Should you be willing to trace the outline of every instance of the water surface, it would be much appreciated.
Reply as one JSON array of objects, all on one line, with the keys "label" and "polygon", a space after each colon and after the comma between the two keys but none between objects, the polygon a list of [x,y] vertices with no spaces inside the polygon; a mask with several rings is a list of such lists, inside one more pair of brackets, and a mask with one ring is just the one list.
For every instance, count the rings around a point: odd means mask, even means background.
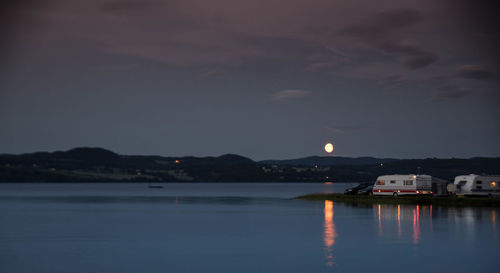
[{"label": "water surface", "polygon": [[389,272],[440,272],[446,270],[457,272],[496,271],[499,267],[500,245],[498,239],[500,231],[497,225],[499,210],[488,208],[446,208],[427,206],[380,205],[356,206],[326,201],[292,200],[294,196],[310,193],[343,191],[350,184],[262,184],[166,184],[164,189],[150,189],[144,184],[0,184],[0,272],[253,272],[358,272],[378,269]]}]

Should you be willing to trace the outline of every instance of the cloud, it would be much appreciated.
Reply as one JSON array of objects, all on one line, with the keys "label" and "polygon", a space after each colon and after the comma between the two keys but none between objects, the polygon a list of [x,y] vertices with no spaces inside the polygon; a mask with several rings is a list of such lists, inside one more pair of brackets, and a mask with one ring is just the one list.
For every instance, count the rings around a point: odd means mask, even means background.
[{"label": "cloud", "polygon": [[457,77],[471,79],[482,80],[486,80],[494,77],[496,75],[495,74],[485,69],[478,65],[463,65],[456,68],[456,72]]},{"label": "cloud", "polygon": [[459,99],[473,94],[473,90],[472,90],[468,88],[458,86],[451,84],[447,84],[437,88],[438,89],[434,93],[431,98],[432,101],[441,101]]},{"label": "cloud", "polygon": [[328,62],[320,62],[316,63],[313,63],[306,66],[303,71],[306,72],[323,71],[332,69],[333,65],[332,63]]},{"label": "cloud", "polygon": [[330,51],[340,56],[345,57],[347,58],[348,56],[347,54],[336,47],[330,45],[330,46],[325,47]]},{"label": "cloud", "polygon": [[424,17],[423,13],[416,9],[406,8],[401,8],[397,9],[388,10],[383,12],[380,12],[373,23],[379,27],[384,28],[399,28],[406,27],[412,25],[421,21]]},{"label": "cloud", "polygon": [[335,134],[345,134],[358,133],[360,132],[371,128],[371,126],[365,125],[336,125],[330,126],[332,125],[326,125],[328,126],[324,126],[324,129],[330,133]]},{"label": "cloud", "polygon": [[[312,63],[308,64],[303,68],[303,72],[324,72],[331,71],[336,68],[347,65],[352,64],[352,59],[344,53],[338,50],[332,50],[332,47],[321,48],[323,49],[319,52],[317,51],[308,58],[308,61],[313,61]],[[323,50],[327,49],[327,51]]]},{"label": "cloud", "polygon": [[370,19],[356,25],[347,27],[340,31],[340,35],[355,37],[364,41],[369,41],[386,40],[391,31],[411,26],[421,21],[423,17],[420,11],[413,9],[396,9],[379,13]]},{"label": "cloud", "polygon": [[389,89],[399,88],[408,85],[411,81],[401,75],[388,75],[390,76],[381,77],[381,78],[377,80],[377,83]]},{"label": "cloud", "polygon": [[307,96],[311,94],[311,92],[307,90],[291,89],[287,89],[289,90],[284,90],[276,92],[275,93],[271,95],[271,100],[280,101],[299,98]]},{"label": "cloud", "polygon": [[325,126],[325,129],[329,132],[335,134],[344,134],[347,132],[344,130],[336,127],[330,126]]},{"label": "cloud", "polygon": [[216,68],[205,71],[200,75],[203,77],[208,77],[221,76],[227,74],[227,70],[220,68]]},{"label": "cloud", "polygon": [[6,0],[2,2],[2,7],[0,10],[0,39],[1,43],[11,42],[12,38],[38,32],[47,26],[47,22],[44,21],[41,15],[47,12],[53,11],[58,5],[57,1],[53,0]]},{"label": "cloud", "polygon": [[437,61],[438,57],[434,54],[423,49],[414,44],[398,42],[405,35],[401,33],[407,28],[421,22],[424,16],[420,11],[413,9],[396,9],[380,13],[370,19],[356,25],[347,27],[343,29],[338,33],[342,36],[352,38],[374,49],[379,50],[385,53],[397,55],[400,63],[412,69],[416,69],[425,67]]},{"label": "cloud", "polygon": [[386,39],[390,32],[399,29],[411,26],[421,21],[424,17],[419,10],[412,9],[396,9],[378,13],[369,19],[355,25],[347,27],[341,30],[340,34],[347,36],[356,37],[362,40],[369,40]]},{"label": "cloud", "polygon": [[[491,57],[492,52],[480,49],[482,44],[491,43],[499,33],[489,20],[474,24],[485,9],[489,12],[488,18],[495,19],[495,10],[483,3],[481,10],[461,7],[451,0],[438,1],[386,0],[378,1],[362,0],[356,1],[290,0],[286,6],[279,0],[238,1],[224,0],[203,1],[193,0],[94,0],[90,2],[72,0],[7,0],[2,29],[10,30],[0,50],[8,43],[10,49],[23,57],[33,46],[37,53],[42,45],[46,50],[61,50],[80,59],[79,49],[109,55],[109,59],[123,58],[132,63],[145,61],[149,63],[182,67],[192,67],[203,77],[219,76],[227,72],[217,67],[263,67],[256,77],[268,77],[270,68],[284,73],[302,71],[305,78],[314,76],[316,80],[331,78],[366,79],[394,89],[415,88],[412,83],[436,75],[448,75],[451,82],[460,78],[484,80],[492,78],[498,70]],[[454,67],[458,64],[447,60],[462,60],[466,52],[476,52],[470,62],[487,66],[489,71],[475,67]],[[442,85],[422,82],[421,89],[432,90]],[[480,4],[467,0],[457,0],[473,6]],[[106,58],[99,58],[98,62],[108,67]],[[466,15],[472,10],[477,16]],[[4,50],[5,55],[16,56]],[[402,74],[401,78],[390,76]],[[311,75],[317,71],[322,75]],[[487,59],[480,59],[487,53]],[[498,83],[483,81],[492,85]],[[438,62],[439,57],[446,61]]]},{"label": "cloud", "polygon": [[425,51],[414,45],[408,44],[403,44],[387,43],[379,46],[384,52],[398,54],[399,56],[400,62],[413,69],[421,68],[429,65],[435,62],[439,58],[431,53]]},{"label": "cloud", "polygon": [[143,14],[144,12],[152,9],[156,7],[161,5],[161,3],[156,1],[147,1],[128,0],[124,1],[114,1],[102,4],[100,8],[102,11],[117,15],[121,15],[134,16]]}]

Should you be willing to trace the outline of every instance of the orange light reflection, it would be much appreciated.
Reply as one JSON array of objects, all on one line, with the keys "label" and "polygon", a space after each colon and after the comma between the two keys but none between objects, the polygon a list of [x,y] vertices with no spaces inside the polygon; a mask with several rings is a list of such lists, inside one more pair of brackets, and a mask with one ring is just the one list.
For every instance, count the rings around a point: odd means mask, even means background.
[{"label": "orange light reflection", "polygon": [[420,236],[419,219],[419,206],[417,205],[415,210],[413,210],[413,241],[415,245],[419,243]]},{"label": "orange light reflection", "polygon": [[493,230],[494,237],[495,241],[497,239],[496,224],[496,211],[493,209],[491,212],[491,218]]},{"label": "orange light reflection", "polygon": [[420,215],[419,210],[420,212],[419,205],[416,205],[417,220],[416,218],[417,221],[417,225],[419,225],[419,220],[420,216],[419,218]]},{"label": "orange light reflection", "polygon": [[332,248],[335,243],[335,239],[337,236],[336,230],[333,218],[334,214],[333,205],[333,201],[325,200],[324,209],[324,215],[325,219],[324,226],[325,224],[324,235],[324,242],[326,249],[327,266],[332,267],[334,263],[333,260],[333,255]]},{"label": "orange light reflection", "polygon": [[433,232],[433,226],[432,222],[433,212],[433,207],[431,203],[430,208],[430,224],[431,232]]},{"label": "orange light reflection", "polygon": [[380,238],[382,235],[382,230],[381,213],[381,204],[378,204],[378,234]]},{"label": "orange light reflection", "polygon": [[397,215],[398,223],[398,237],[401,237],[402,235],[401,225],[400,218],[400,205],[398,205]]}]

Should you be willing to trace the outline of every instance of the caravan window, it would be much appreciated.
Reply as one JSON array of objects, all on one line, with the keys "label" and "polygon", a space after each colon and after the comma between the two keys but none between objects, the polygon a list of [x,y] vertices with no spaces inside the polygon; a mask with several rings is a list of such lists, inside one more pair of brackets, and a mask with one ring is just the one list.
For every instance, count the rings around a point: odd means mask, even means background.
[{"label": "caravan window", "polygon": [[379,185],[385,185],[385,180],[378,180],[376,184]]},{"label": "caravan window", "polygon": [[397,182],[395,180],[391,180],[390,182],[391,184],[395,184]]},{"label": "caravan window", "polygon": [[482,184],[482,181],[476,181],[476,184]]},{"label": "caravan window", "polygon": [[404,183],[404,185],[413,185],[413,180],[405,180]]}]

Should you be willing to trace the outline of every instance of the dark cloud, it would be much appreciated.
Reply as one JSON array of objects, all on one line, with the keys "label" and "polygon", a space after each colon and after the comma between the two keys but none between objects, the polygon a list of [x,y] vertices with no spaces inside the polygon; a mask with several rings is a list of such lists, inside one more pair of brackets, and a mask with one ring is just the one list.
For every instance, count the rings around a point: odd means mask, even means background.
[{"label": "dark cloud", "polygon": [[494,77],[496,75],[495,74],[485,69],[478,65],[463,65],[458,67],[457,67],[456,71],[457,73],[457,77],[472,79],[482,80],[486,80]]},{"label": "dark cloud", "polygon": [[311,91],[307,90],[293,89],[289,89],[287,90],[283,90],[276,92],[271,95],[271,100],[277,101],[281,101],[300,98],[307,96],[311,94]]},{"label": "dark cloud", "polygon": [[400,62],[412,69],[423,68],[435,62],[439,58],[434,54],[424,50],[415,45],[409,44],[405,44],[398,42],[405,28],[412,26],[422,21],[424,16],[420,11],[413,9],[397,9],[380,13],[376,15],[371,19],[360,24],[343,29],[340,33],[343,36],[354,38],[374,48],[382,51],[386,53],[397,55]]},{"label": "dark cloud", "polygon": [[53,5],[54,1],[48,0],[7,0],[2,2],[4,11],[5,10],[9,10],[11,11],[18,10],[41,9],[47,8]]},{"label": "dark cloud", "polygon": [[346,132],[345,130],[338,127],[332,126],[325,126],[326,131],[330,132],[328,133],[337,134],[345,134]]},{"label": "dark cloud", "polygon": [[316,63],[313,63],[308,65],[304,68],[304,72],[308,72],[323,71],[327,71],[332,69],[333,65],[332,63],[328,62],[320,62]]},{"label": "dark cloud", "polygon": [[57,3],[53,0],[7,0],[2,2],[2,6],[0,9],[0,55],[5,58],[9,58],[10,52],[12,49],[16,47],[19,40],[19,36],[25,37],[35,33],[43,29],[47,24],[43,19],[43,12],[52,10]]},{"label": "dark cloud", "polygon": [[115,1],[102,4],[100,8],[102,11],[107,12],[118,15],[124,15],[131,16],[143,14],[145,12],[161,5],[163,3],[156,1],[138,1],[130,0],[128,1]]},{"label": "dark cloud", "polygon": [[373,42],[379,40],[386,40],[390,34],[390,32],[396,30],[411,26],[421,21],[424,17],[420,11],[413,9],[397,9],[379,13],[369,20],[353,26],[348,27],[340,31],[340,34],[347,36],[356,37],[362,40]]},{"label": "dark cloud", "polygon": [[330,133],[335,134],[346,134],[359,133],[367,130],[372,129],[372,126],[366,125],[361,126],[359,125],[326,125],[328,126],[324,126],[324,129]]},{"label": "dark cloud", "polygon": [[492,0],[442,0],[443,8],[447,13],[448,17],[451,17],[461,29],[464,42],[472,42],[477,55],[484,55],[498,66],[500,66],[500,51],[497,49],[500,48],[500,21],[498,15],[500,8],[500,1]]},{"label": "dark cloud", "polygon": [[439,58],[431,53],[423,50],[417,46],[404,44],[386,43],[387,44],[382,44],[378,47],[385,52],[388,53],[398,54],[400,58],[401,63],[402,63],[413,69],[420,68],[427,66],[435,62]]},{"label": "dark cloud", "polygon": [[388,89],[392,89],[404,87],[410,83],[408,80],[401,75],[391,75],[389,76],[383,77],[378,80],[377,83],[383,86]]},{"label": "dark cloud", "polygon": [[282,37],[279,36],[273,37],[254,35],[248,35],[246,36],[241,36],[238,42],[254,48],[261,52],[266,52],[267,57],[274,58],[301,59],[311,54],[316,53],[331,54],[327,48],[310,41],[298,38]]},{"label": "dark cloud", "polygon": [[409,26],[419,22],[425,17],[419,10],[413,9],[394,9],[379,13],[377,17],[375,18],[374,22],[378,27],[387,29],[390,28],[401,28]]},{"label": "dark cloud", "polygon": [[459,99],[473,94],[473,90],[465,88],[449,84],[451,85],[445,85],[438,88],[434,93],[431,99],[431,100],[436,101],[442,101]]},{"label": "dark cloud", "polygon": [[50,0],[45,1],[41,0],[7,0],[2,2],[2,7],[0,10],[0,28],[2,32],[10,29],[14,29],[20,26],[33,25],[41,22],[36,18],[39,12],[50,10],[56,3]]},{"label": "dark cloud", "polygon": [[227,70],[226,69],[218,68],[213,68],[215,69],[210,69],[205,71],[200,75],[203,77],[210,77],[221,76],[227,74]]}]

